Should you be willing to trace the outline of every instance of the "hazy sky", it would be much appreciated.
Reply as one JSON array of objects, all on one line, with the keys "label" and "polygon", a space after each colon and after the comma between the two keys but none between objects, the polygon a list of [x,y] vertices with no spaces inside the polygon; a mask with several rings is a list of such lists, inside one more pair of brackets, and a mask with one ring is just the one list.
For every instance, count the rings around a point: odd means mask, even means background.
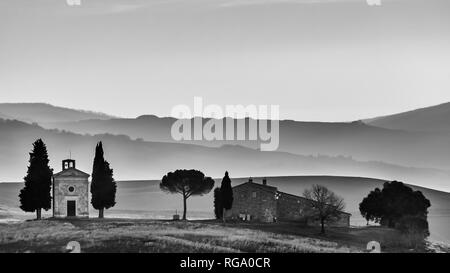
[{"label": "hazy sky", "polygon": [[450,101],[450,0],[382,0],[382,7],[369,7],[364,0],[93,0],[83,0],[80,7],[69,7],[64,0],[0,0],[0,102],[46,102],[62,106],[100,111],[119,116],[132,117],[143,114],[169,115],[173,106],[180,103],[192,105],[194,96],[202,96],[207,104],[280,104],[280,117],[301,120],[343,121],[382,115]]}]

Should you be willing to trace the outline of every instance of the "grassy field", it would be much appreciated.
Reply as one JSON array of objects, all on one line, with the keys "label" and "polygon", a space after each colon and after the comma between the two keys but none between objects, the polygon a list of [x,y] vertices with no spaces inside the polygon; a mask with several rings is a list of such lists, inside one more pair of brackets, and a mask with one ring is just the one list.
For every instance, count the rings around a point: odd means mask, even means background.
[{"label": "grassy field", "polygon": [[176,221],[115,219],[91,220],[53,220],[29,221],[18,223],[0,224],[0,252],[65,252],[65,247],[69,241],[74,240],[80,242],[83,252],[132,252],[136,253],[169,252],[200,252],[204,253],[229,252],[254,252],[258,253],[271,252],[294,252],[298,253],[319,252],[364,252],[367,242],[374,240],[380,241],[385,252],[402,252],[411,251],[395,243],[398,235],[396,231],[377,227],[361,228],[330,228],[325,236],[319,235],[319,230],[314,227],[306,227],[293,223],[260,224],[254,223],[223,223],[215,221],[194,221],[190,222]]}]

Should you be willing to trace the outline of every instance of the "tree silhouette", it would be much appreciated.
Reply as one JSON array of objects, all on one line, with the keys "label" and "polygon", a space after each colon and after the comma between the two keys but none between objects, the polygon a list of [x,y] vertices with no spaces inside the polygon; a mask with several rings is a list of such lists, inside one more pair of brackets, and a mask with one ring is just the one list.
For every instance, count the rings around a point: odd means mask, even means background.
[{"label": "tree silhouette", "polygon": [[20,206],[21,209],[26,212],[32,212],[36,211],[37,220],[41,220],[41,209],[48,210],[51,208],[51,185],[53,170],[49,166],[49,160],[46,146],[42,139],[38,139],[33,144],[33,149],[30,154],[29,164],[27,174],[24,178],[25,186],[20,192],[19,196],[21,205]]},{"label": "tree silhouette", "polygon": [[359,204],[359,208],[362,216],[366,219],[367,223],[367,225],[369,225],[369,221],[374,221],[377,219],[381,218],[383,214],[383,207],[381,206],[380,205],[382,201],[381,197],[382,197],[380,189],[376,188],[375,190],[370,192],[368,196],[364,198],[362,202]]},{"label": "tree silhouette", "polygon": [[338,219],[345,206],[343,199],[327,188],[323,186],[319,185],[313,185],[311,189],[306,189],[303,194],[305,198],[309,200],[308,205],[311,211],[313,216],[317,218],[320,222],[321,226],[321,233],[324,234],[325,232],[325,223],[331,221]]},{"label": "tree silhouette", "polygon": [[183,195],[183,220],[186,220],[187,200],[190,197],[194,195],[201,195],[209,193],[214,186],[214,180],[210,177],[206,177],[201,171],[195,170],[177,170],[173,172],[170,172],[163,177],[159,187],[164,191],[170,193],[177,193]]},{"label": "tree silhouette", "polygon": [[233,191],[231,185],[231,180],[230,180],[228,172],[226,171],[222,181],[220,189],[221,201],[222,206],[223,210],[222,218],[225,223],[226,213],[225,215],[226,210],[228,210],[232,208],[233,198]]},{"label": "tree silhouette", "polygon": [[377,188],[369,193],[369,194],[360,204],[360,212],[365,218],[390,227],[395,227],[404,216],[413,216],[425,219],[426,220],[428,212],[428,209],[431,205],[430,201],[419,191],[415,191],[401,182],[395,181],[390,182],[384,182],[382,191]]},{"label": "tree silhouette", "polygon": [[214,211],[216,219],[222,219],[223,212],[223,208],[221,200],[221,191],[219,187],[216,187],[214,190]]},{"label": "tree silhouette", "polygon": [[99,211],[99,218],[104,218],[104,209],[108,209],[112,207],[116,204],[115,199],[116,190],[117,186],[113,178],[113,171],[110,167],[109,163],[104,159],[104,153],[102,145],[102,142],[99,142],[96,147],[95,155],[93,165],[91,188],[90,190],[92,195],[91,202],[92,206]]}]

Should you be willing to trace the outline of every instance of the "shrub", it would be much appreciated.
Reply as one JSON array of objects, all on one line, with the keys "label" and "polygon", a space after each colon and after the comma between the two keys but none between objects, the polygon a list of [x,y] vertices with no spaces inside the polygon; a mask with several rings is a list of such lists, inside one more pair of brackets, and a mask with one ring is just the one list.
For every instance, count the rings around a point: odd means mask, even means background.
[{"label": "shrub", "polygon": [[406,240],[408,247],[417,248],[424,245],[426,238],[430,235],[429,230],[429,226],[427,221],[424,217],[408,215],[401,218],[397,223],[396,228],[401,232],[403,236]]}]

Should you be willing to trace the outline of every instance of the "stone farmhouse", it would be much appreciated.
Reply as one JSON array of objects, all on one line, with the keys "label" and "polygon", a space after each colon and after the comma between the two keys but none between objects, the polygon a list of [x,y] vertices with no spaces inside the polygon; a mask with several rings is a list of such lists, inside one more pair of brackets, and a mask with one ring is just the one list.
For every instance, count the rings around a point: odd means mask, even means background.
[{"label": "stone farmhouse", "polygon": [[[234,196],[233,206],[229,215],[234,219],[240,219],[246,221],[277,222],[275,221],[302,221],[306,224],[315,225],[319,223],[308,216],[308,202],[312,201],[302,197],[279,191],[276,187],[267,185],[267,180],[263,179],[262,184],[254,183],[251,177],[248,182],[233,187],[233,198]],[[339,218],[334,222],[330,224],[331,226],[346,227],[350,226],[350,218],[351,214],[345,212],[341,212]]]}]

